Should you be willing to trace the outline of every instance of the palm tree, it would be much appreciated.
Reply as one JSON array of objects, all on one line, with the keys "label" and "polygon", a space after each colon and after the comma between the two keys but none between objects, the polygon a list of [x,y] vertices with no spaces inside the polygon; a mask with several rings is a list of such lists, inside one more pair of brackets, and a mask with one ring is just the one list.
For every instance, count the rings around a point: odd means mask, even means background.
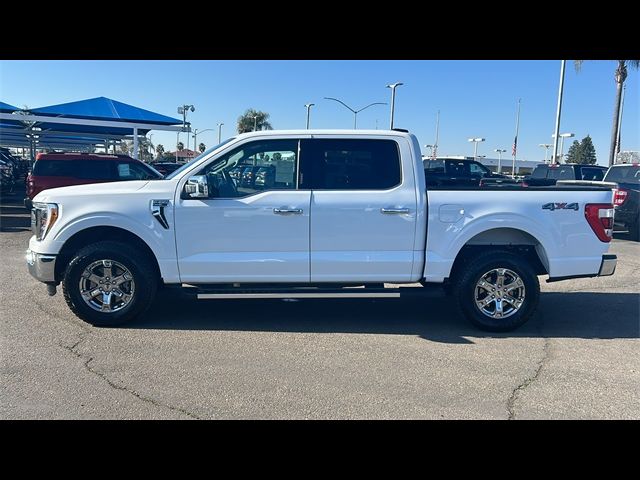
[{"label": "palm tree", "polygon": [[239,134],[258,130],[272,130],[273,128],[268,120],[270,116],[268,113],[260,111],[251,108],[246,110],[244,114],[237,118],[237,130]]},{"label": "palm tree", "polygon": [[158,144],[156,147],[156,159],[160,159],[162,158],[165,151],[164,147],[162,144]]},{"label": "palm tree", "polygon": [[[613,165],[614,162],[619,128],[619,120],[622,94],[622,90],[628,74],[628,66],[636,69],[640,68],[640,60],[618,60],[618,65],[615,71],[616,93],[616,97],[614,106],[613,125],[611,138],[611,142],[609,158],[609,166]],[[583,60],[575,60],[574,62],[576,71],[580,71],[582,66]]]},{"label": "palm tree", "polygon": [[183,142],[178,142],[177,145],[177,149],[178,151],[182,151],[184,149],[184,145]]},{"label": "palm tree", "polygon": [[206,149],[206,145],[204,143],[200,143],[198,147],[198,149],[202,154]]}]

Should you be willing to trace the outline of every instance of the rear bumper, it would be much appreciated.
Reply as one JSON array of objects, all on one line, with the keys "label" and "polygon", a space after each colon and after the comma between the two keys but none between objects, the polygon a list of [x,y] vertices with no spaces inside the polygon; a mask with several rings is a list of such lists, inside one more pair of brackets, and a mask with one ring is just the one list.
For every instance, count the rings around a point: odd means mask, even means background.
[{"label": "rear bumper", "polygon": [[56,255],[49,255],[36,253],[28,249],[25,257],[28,265],[29,273],[38,280],[45,283],[56,283],[55,278],[55,271]]},{"label": "rear bumper", "polygon": [[597,274],[584,274],[550,278],[546,280],[547,283],[580,278],[590,278],[600,276],[610,276],[614,274],[617,264],[617,256],[612,254],[603,254],[599,270]]},{"label": "rear bumper", "polygon": [[598,276],[609,276],[614,274],[617,264],[617,255],[607,254],[603,256],[601,266],[599,271]]}]

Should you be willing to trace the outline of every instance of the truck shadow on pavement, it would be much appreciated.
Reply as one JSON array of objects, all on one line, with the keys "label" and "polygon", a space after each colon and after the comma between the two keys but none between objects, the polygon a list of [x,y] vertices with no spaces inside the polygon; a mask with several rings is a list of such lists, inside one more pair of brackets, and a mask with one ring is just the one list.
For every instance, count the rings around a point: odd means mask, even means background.
[{"label": "truck shadow on pavement", "polygon": [[473,344],[472,338],[506,338],[552,337],[598,339],[640,338],[640,295],[632,293],[599,293],[589,292],[543,293],[537,313],[529,322],[516,331],[507,333],[491,333],[478,330],[459,314],[448,297],[421,299],[410,298],[394,300],[357,299],[284,301],[280,300],[207,300],[199,301],[187,298],[178,292],[159,295],[163,298],[144,315],[122,328],[189,330],[307,333],[334,333],[412,335],[440,343]]}]

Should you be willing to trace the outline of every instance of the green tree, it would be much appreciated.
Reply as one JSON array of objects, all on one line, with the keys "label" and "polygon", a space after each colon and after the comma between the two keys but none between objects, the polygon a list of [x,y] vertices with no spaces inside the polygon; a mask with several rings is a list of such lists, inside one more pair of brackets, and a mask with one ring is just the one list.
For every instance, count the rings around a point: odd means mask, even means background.
[{"label": "green tree", "polygon": [[596,164],[597,161],[595,148],[591,138],[588,134],[585,138],[583,138],[580,144],[580,158],[578,163],[591,165]]},{"label": "green tree", "polygon": [[163,158],[165,150],[164,146],[162,144],[158,144],[156,147],[156,160],[161,159]]},{"label": "green tree", "polygon": [[249,132],[256,130],[273,130],[272,126],[269,121],[270,114],[251,108],[245,111],[246,112],[237,118],[237,130],[239,134]]},{"label": "green tree", "polygon": [[580,163],[581,151],[582,151],[581,144],[578,140],[574,140],[568,151],[566,158],[566,163]]},{"label": "green tree", "polygon": [[[616,83],[616,94],[614,106],[613,123],[611,138],[611,143],[609,155],[609,166],[613,165],[615,157],[618,134],[621,103],[623,85],[628,75],[628,71],[627,66],[636,69],[640,68],[640,60],[617,60],[618,64],[616,69],[614,78]],[[574,60],[576,70],[580,72],[583,60]]]},{"label": "green tree", "polygon": [[200,143],[198,146],[198,150],[202,153],[206,150],[206,145],[204,143]]},{"label": "green tree", "polygon": [[119,149],[120,153],[127,155],[129,155],[132,149],[132,143],[124,139],[122,139],[119,145]]}]

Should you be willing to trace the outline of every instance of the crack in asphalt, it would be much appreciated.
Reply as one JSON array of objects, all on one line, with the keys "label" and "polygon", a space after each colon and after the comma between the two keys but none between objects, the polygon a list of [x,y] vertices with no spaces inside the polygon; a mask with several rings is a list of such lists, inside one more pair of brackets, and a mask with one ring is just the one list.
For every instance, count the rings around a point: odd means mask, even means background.
[{"label": "crack in asphalt", "polygon": [[515,420],[516,413],[515,411],[516,403],[519,398],[521,393],[539,378],[541,372],[548,358],[550,345],[550,341],[548,337],[544,337],[543,353],[542,357],[539,361],[533,374],[527,378],[513,390],[507,402],[508,420]]},{"label": "crack in asphalt", "polygon": [[87,371],[99,377],[107,383],[111,388],[128,393],[140,400],[158,407],[164,408],[181,413],[193,419],[201,419],[198,415],[181,408],[161,403],[149,397],[147,397],[125,386],[119,385],[114,382],[105,374],[96,370],[90,366],[90,363],[94,361],[94,357],[89,357],[77,351],[77,347],[82,343],[91,332],[90,331],[86,331],[78,335],[81,337],[74,345],[71,346],[60,344],[59,345],[80,359],[84,360],[84,366]]},{"label": "crack in asphalt", "polygon": [[[94,357],[89,357],[84,363],[85,369],[91,373],[100,377],[112,388],[129,393],[140,400],[158,407],[166,408],[183,414],[191,418],[200,419],[200,417],[186,410],[173,406],[160,403],[151,398],[146,397],[131,389],[117,384],[112,381],[104,374],[92,368],[88,365],[94,360]],[[92,333],[90,328],[84,324],[72,321],[47,309],[36,300],[33,302],[37,308],[47,315],[52,315],[59,320],[83,330],[77,334],[79,338],[77,342],[70,346],[59,343],[59,346],[70,352],[78,358],[83,359],[87,358],[86,356],[77,351],[77,347]]]}]

